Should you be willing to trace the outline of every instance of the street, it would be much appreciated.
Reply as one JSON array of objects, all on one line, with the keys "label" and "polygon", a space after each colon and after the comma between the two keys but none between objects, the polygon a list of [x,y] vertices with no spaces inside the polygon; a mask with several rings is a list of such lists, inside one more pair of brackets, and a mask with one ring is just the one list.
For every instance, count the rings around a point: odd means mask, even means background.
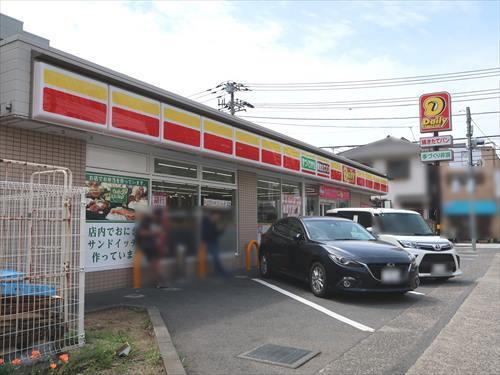
[{"label": "street", "polygon": [[[294,372],[301,374],[319,373],[326,374],[342,373],[347,374],[371,373],[378,374],[405,374],[433,342],[464,302],[494,261],[499,262],[500,258],[494,249],[480,249],[477,254],[466,248],[459,248],[464,276],[446,281],[425,281],[415,292],[404,295],[338,295],[326,299],[316,298],[309,291],[306,285],[287,278],[278,277],[264,281],[291,294],[292,298],[248,276],[238,276],[228,280],[213,280],[162,290],[146,289],[136,292],[144,298],[123,298],[128,292],[91,295],[87,300],[88,309],[103,303],[154,304],[158,306],[169,329],[180,358],[189,374],[278,374]],[[295,370],[238,358],[240,354],[266,343],[320,351],[320,354]],[[334,314],[328,314],[297,300],[302,298]],[[342,321],[342,317],[362,325],[359,327]],[[450,346],[467,345],[467,342],[450,342]],[[367,332],[363,327],[373,328],[374,332]],[[489,303],[498,305],[498,300],[490,300]],[[499,321],[498,313],[491,317]]]}]

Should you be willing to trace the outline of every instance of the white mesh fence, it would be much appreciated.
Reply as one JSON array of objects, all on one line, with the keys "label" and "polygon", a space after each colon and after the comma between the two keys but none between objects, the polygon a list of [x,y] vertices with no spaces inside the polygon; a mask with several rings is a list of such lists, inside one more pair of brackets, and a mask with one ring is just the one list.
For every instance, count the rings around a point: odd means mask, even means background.
[{"label": "white mesh fence", "polygon": [[33,351],[40,352],[41,356],[59,353],[84,343],[83,311],[84,293],[84,275],[82,266],[81,237],[84,220],[84,189],[71,187],[71,171],[64,168],[0,159],[0,357],[6,362],[16,358],[28,361]]}]

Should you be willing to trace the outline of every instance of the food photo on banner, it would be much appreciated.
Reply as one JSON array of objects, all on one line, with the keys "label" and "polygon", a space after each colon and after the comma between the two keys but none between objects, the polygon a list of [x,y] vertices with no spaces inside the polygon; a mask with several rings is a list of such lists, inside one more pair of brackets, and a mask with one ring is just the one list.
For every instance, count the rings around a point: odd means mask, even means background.
[{"label": "food photo on banner", "polygon": [[86,271],[89,272],[110,269],[131,267],[136,247],[135,238],[135,220],[136,212],[148,209],[149,180],[140,178],[88,172],[86,176],[86,187],[88,188],[86,196],[86,214],[87,240]]}]

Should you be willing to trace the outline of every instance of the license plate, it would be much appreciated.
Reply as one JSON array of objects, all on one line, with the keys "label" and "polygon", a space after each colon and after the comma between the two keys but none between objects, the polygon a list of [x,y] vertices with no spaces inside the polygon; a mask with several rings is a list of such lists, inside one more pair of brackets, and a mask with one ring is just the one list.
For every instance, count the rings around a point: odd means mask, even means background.
[{"label": "license plate", "polygon": [[446,274],[447,272],[446,264],[433,264],[431,270],[431,274],[434,275],[439,275]]},{"label": "license plate", "polygon": [[401,282],[401,273],[399,269],[390,268],[386,268],[382,270],[381,275],[381,279],[383,283],[385,283],[392,284]]}]

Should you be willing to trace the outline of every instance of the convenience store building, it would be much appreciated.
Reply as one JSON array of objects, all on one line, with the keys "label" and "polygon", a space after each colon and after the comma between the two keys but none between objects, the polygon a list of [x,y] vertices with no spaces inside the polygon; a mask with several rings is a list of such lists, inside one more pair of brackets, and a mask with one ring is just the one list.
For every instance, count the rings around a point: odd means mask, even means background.
[{"label": "convenience store building", "polygon": [[217,207],[226,209],[226,221],[229,227],[221,241],[225,262],[235,268],[243,266],[244,246],[251,240],[257,239],[276,219],[292,215],[320,215],[330,208],[356,206],[371,206],[370,196],[386,194],[388,186],[385,176],[366,166],[330,153],[255,124],[219,111],[52,48],[47,40],[23,31],[21,22],[1,15],[3,24],[0,45],[0,158],[20,160],[69,167],[74,173],[74,185],[88,186],[86,228],[86,292],[131,286],[132,278],[134,212],[142,205],[189,211],[202,207]]}]

